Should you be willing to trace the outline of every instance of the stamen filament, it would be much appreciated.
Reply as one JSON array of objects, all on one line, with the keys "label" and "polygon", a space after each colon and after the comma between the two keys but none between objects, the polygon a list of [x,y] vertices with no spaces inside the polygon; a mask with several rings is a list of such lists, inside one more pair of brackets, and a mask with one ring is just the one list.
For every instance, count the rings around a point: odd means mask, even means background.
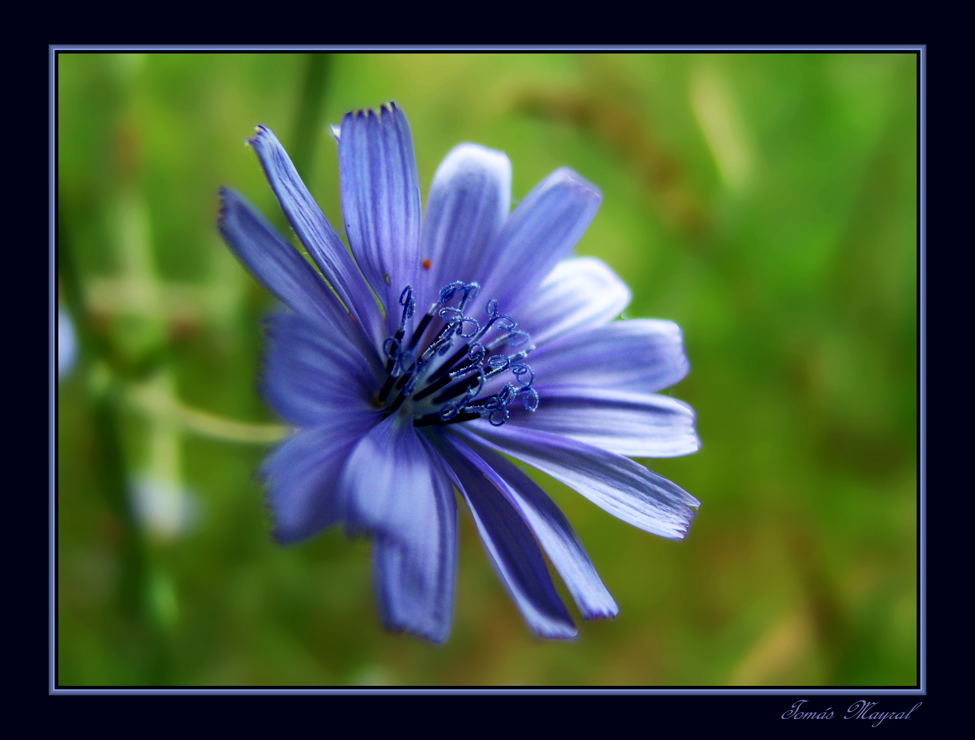
[{"label": "stamen filament", "polygon": [[[410,350],[414,349],[418,341],[430,323],[432,318],[432,313],[427,313],[421,320],[412,336],[408,347]],[[433,305],[436,307],[437,303]],[[431,312],[434,310],[432,307]]]},{"label": "stamen filament", "polygon": [[414,420],[414,426],[442,425],[465,422],[480,418],[481,414],[470,412],[460,413],[446,421],[442,420],[439,413],[433,413],[427,414]]},{"label": "stamen filament", "polygon": [[[387,379],[382,388],[379,395],[379,402],[384,402],[388,396],[395,382],[395,378],[391,375],[388,375]],[[391,372],[392,367],[388,367],[387,373]]]},{"label": "stamen filament", "polygon": [[444,376],[427,386],[422,390],[415,394],[414,398],[418,401],[423,399],[440,389],[444,387],[450,383],[452,379],[448,376]]}]

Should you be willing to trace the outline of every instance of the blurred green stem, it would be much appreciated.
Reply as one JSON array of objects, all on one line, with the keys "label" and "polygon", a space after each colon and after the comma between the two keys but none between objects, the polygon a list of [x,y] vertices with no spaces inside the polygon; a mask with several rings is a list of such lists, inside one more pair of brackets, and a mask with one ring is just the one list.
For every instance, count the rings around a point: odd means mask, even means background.
[{"label": "blurred green stem", "polygon": [[306,73],[294,129],[290,150],[293,162],[303,180],[308,183],[312,174],[315,151],[321,136],[323,106],[332,59],[330,54],[311,53],[307,56]]},{"label": "blurred green stem", "polygon": [[[118,528],[117,546],[121,571],[118,594],[123,609],[133,616],[139,613],[142,603],[141,595],[144,590],[145,562],[144,546],[127,500],[127,486],[125,461],[118,421],[118,382],[109,374],[107,381],[99,385],[92,408],[95,434],[94,445],[95,467],[101,480],[101,489]],[[79,277],[62,217],[59,212],[57,228],[57,264],[65,300],[72,315],[81,348],[81,364],[87,357],[89,368],[107,370],[104,364],[91,362],[108,354],[106,342],[98,338],[92,328],[86,305],[82,283]]]},{"label": "blurred green stem", "polygon": [[97,341],[87,314],[83,290],[67,237],[67,231],[64,226],[60,208],[57,216],[56,239],[57,265],[60,291],[72,317],[79,346],[82,350],[79,354],[82,362],[87,354],[93,356],[101,354],[102,346],[97,346]]},{"label": "blurred green stem", "polygon": [[225,441],[249,444],[269,444],[283,440],[290,434],[290,429],[282,425],[244,423],[226,419],[191,407],[182,403],[157,382],[130,385],[125,396],[131,404],[145,413],[170,422],[202,436]]}]

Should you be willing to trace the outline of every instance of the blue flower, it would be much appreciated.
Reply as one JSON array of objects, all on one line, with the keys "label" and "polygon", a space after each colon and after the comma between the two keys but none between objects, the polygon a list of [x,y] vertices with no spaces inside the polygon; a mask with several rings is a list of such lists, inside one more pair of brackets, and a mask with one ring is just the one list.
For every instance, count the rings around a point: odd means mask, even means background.
[{"label": "blue flower", "polygon": [[510,164],[505,154],[472,144],[459,144],[444,159],[431,184],[423,219],[411,133],[402,110],[392,103],[376,111],[349,113],[333,131],[338,147],[342,212],[349,244],[348,251],[310,195],[277,138],[261,126],[250,142],[308,261],[239,195],[222,188],[219,226],[223,238],[245,267],[292,311],[269,319],[263,392],[271,407],[299,431],[269,454],[262,468],[277,541],[292,543],[334,524],[372,539],[374,576],[384,626],[441,643],[449,635],[458,544],[455,488],[467,504],[493,566],[533,632],[544,638],[569,638],[577,631],[550,578],[542,552],[563,580],[584,619],[613,617],[619,611],[569,523],[547,494],[504,455],[526,463],[569,486],[614,516],[648,532],[672,539],[683,538],[699,501],[628,457],[667,457],[698,450],[692,409],[656,392],[680,380],[688,371],[679,327],[663,320],[612,321],[630,301],[628,288],[603,262],[592,258],[566,259],[598,210],[601,193],[577,174],[563,167],[545,178],[510,212]]},{"label": "blue flower", "polygon": [[64,310],[59,307],[58,312],[57,338],[58,348],[58,377],[59,381],[66,377],[74,366],[77,354],[77,344],[73,325],[70,315]]}]

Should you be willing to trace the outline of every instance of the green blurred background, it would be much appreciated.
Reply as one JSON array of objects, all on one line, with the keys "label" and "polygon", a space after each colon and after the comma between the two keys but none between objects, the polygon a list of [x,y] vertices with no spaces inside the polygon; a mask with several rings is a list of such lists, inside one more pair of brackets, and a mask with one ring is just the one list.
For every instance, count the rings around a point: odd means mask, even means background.
[{"label": "green blurred background", "polygon": [[[917,678],[918,337],[917,294],[917,57],[912,54],[274,54],[62,54],[57,55],[58,303],[72,314],[80,343],[78,361],[58,386],[57,679],[60,686],[194,685],[619,686],[915,685]],[[257,123],[269,126],[285,144],[330,221],[341,230],[336,151],[325,127],[351,109],[400,104],[411,122],[423,197],[441,158],[457,143],[470,140],[508,153],[516,202],[557,166],[570,166],[603,190],[603,206],[576,251],[606,260],[634,291],[626,317],[670,318],[682,326],[692,370],[670,393],[694,406],[703,447],[696,455],[648,462],[703,503],[685,541],[666,541],[627,526],[551,479],[535,475],[573,522],[621,612],[613,622],[582,622],[575,641],[544,643],[533,638],[495,576],[463,505],[453,633],[442,647],[381,631],[372,594],[368,544],[331,531],[296,547],[274,545],[254,471],[281,429],[257,393],[261,319],[273,302],[235,261],[216,233],[217,188],[227,184],[243,193],[283,230],[286,224],[246,140]]]}]

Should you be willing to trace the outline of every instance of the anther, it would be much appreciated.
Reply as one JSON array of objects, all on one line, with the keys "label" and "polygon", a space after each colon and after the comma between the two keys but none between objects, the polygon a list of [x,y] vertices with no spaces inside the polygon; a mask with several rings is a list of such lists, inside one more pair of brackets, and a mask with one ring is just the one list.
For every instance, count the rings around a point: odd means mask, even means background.
[{"label": "anther", "polygon": [[413,297],[413,290],[411,286],[407,286],[401,294],[399,303],[403,308],[402,316],[400,326],[400,331],[404,330],[407,321],[412,318],[415,310],[415,301]]}]

